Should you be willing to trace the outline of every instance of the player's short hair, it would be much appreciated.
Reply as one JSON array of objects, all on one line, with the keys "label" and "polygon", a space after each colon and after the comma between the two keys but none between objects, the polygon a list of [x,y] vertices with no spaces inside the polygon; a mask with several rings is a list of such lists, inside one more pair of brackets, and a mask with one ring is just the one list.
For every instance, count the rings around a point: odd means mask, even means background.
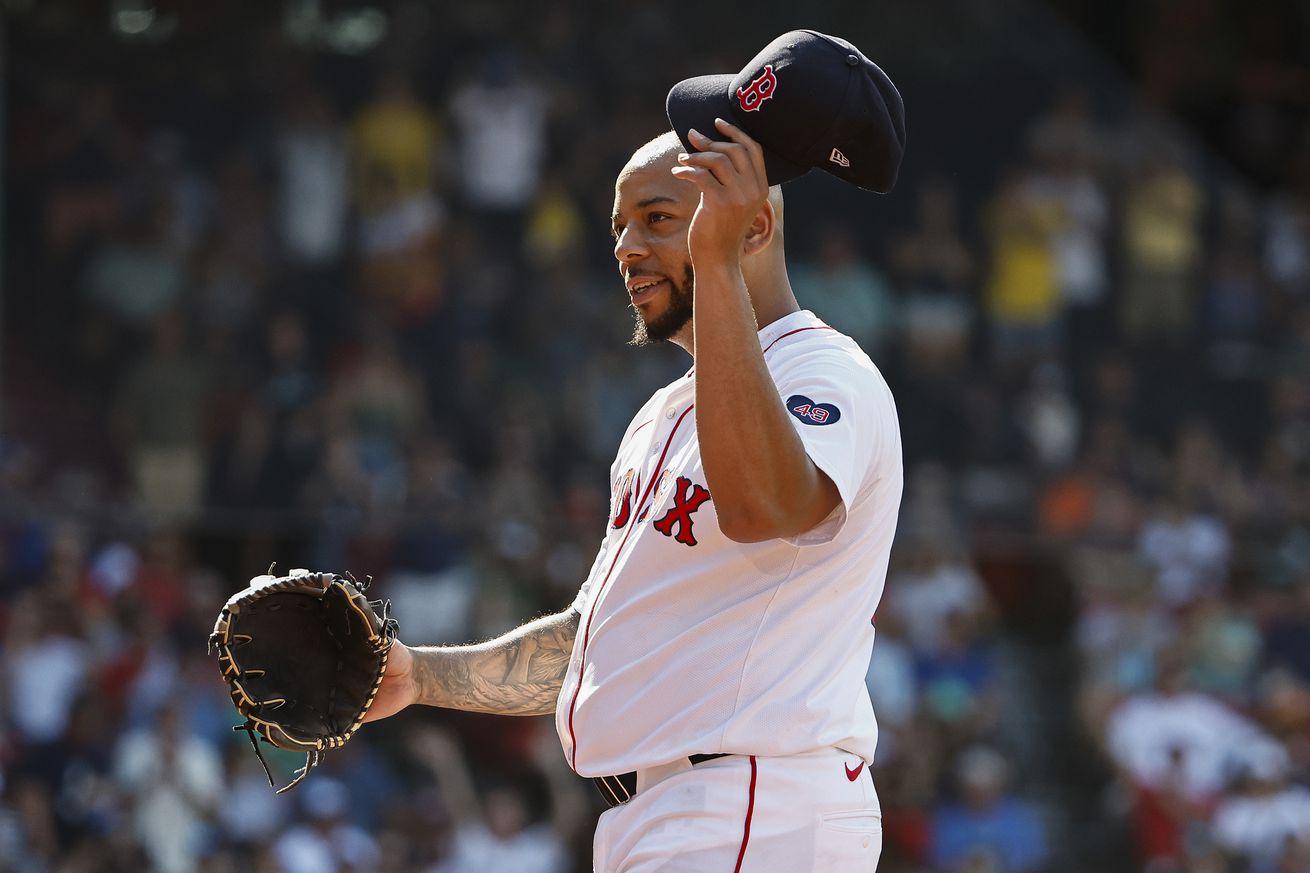
[{"label": "player's short hair", "polygon": [[[670,129],[646,142],[634,152],[624,169],[625,174],[630,170],[648,167],[657,163],[673,160],[676,155],[686,149],[675,132]],[[769,200],[773,206],[778,226],[782,225],[783,205],[782,189],[780,185],[774,185],[769,188]]]},{"label": "player's short hair", "polygon": [[644,167],[671,158],[684,150],[683,146],[676,133],[670,130],[658,135],[641,146],[634,152],[628,162],[627,167],[632,168]]}]

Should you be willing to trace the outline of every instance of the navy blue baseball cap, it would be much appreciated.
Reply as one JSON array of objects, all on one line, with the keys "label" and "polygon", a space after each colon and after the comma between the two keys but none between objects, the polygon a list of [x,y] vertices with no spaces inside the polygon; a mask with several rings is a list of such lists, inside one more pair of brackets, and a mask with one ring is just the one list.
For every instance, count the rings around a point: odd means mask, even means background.
[{"label": "navy blue baseball cap", "polygon": [[722,139],[713,122],[718,116],[738,126],[762,145],[769,185],[790,181],[817,167],[864,189],[886,194],[895,184],[905,145],[904,107],[898,91],[885,73],[847,40],[810,30],[795,30],[777,37],[737,74],[706,75],[685,80],[672,87],[666,99],[666,115],[688,152],[697,150],[688,141],[688,130],[693,128],[712,139]]}]

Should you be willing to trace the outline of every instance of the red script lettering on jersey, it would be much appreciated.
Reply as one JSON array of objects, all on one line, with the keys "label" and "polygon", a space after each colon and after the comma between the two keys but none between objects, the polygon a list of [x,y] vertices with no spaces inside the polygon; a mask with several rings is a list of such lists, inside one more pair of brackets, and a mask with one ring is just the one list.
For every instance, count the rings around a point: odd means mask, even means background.
[{"label": "red script lettering on jersey", "polygon": [[[666,536],[673,536],[677,541],[694,547],[697,543],[692,528],[693,522],[691,515],[705,502],[710,499],[710,492],[705,488],[680,475],[677,480],[674,494],[675,504],[665,515],[653,523],[654,528]],[[675,525],[678,529],[676,536],[672,532]]]},{"label": "red script lettering on jersey", "polygon": [[632,506],[633,493],[640,490],[640,481],[639,477],[634,483],[634,471],[629,468],[624,477],[618,507],[612,522],[612,527],[619,530],[626,525],[630,517]]}]

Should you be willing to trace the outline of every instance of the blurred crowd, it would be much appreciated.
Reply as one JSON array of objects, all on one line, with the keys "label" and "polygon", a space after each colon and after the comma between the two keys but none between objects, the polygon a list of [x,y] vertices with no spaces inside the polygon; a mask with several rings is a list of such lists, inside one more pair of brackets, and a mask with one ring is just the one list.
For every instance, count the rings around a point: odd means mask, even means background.
[{"label": "blurred crowd", "polygon": [[[563,2],[526,27],[495,3],[437,18],[419,4],[398,4],[386,52],[351,56],[293,46],[275,18],[223,40],[186,29],[159,43],[111,45],[94,24],[37,9],[15,29],[7,133],[3,439],[0,455],[0,871],[196,873],[451,873],[586,870],[599,796],[565,767],[550,721],[415,712],[365,729],[291,794],[274,797],[243,735],[204,644],[223,599],[273,562],[372,574],[414,644],[485,638],[570,601],[602,536],[610,495],[605,472],[632,411],[689,363],[677,349],[628,349],[631,319],[606,236],[613,175],[636,145],[659,133],[670,68],[632,64],[621,26],[642,25],[652,46],[678,49],[674,28],[644,4],[601,15]],[[1027,873],[1094,870],[1302,873],[1310,864],[1310,177],[1290,173],[1259,193],[1220,171],[1162,115],[1106,112],[1086,89],[1042,83],[1008,165],[987,167],[981,197],[945,168],[910,167],[890,203],[905,219],[888,234],[856,215],[789,206],[789,259],[798,299],[868,349],[896,393],[905,449],[907,487],[868,682],[882,728],[875,778],[884,808],[886,873]],[[772,35],[761,30],[691,59],[726,69]],[[1310,123],[1288,132],[1289,165],[1310,166]],[[274,773],[284,782],[299,761],[273,752]]]}]

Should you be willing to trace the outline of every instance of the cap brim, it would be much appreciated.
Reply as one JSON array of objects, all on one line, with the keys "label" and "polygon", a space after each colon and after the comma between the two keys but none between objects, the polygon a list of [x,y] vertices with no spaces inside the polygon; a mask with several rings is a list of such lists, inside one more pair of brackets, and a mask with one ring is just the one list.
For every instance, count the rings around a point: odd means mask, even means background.
[{"label": "cap brim", "polygon": [[[672,128],[688,151],[697,151],[688,140],[688,130],[694,129],[714,139],[722,139],[715,126],[715,118],[723,118],[742,128],[748,135],[752,135],[749,123],[743,121],[730,92],[731,84],[736,76],[729,74],[702,76],[684,80],[673,86],[666,99],[666,113]],[[766,143],[761,142],[768,184],[778,185],[804,175],[811,168],[790,161],[774,153]]]}]

